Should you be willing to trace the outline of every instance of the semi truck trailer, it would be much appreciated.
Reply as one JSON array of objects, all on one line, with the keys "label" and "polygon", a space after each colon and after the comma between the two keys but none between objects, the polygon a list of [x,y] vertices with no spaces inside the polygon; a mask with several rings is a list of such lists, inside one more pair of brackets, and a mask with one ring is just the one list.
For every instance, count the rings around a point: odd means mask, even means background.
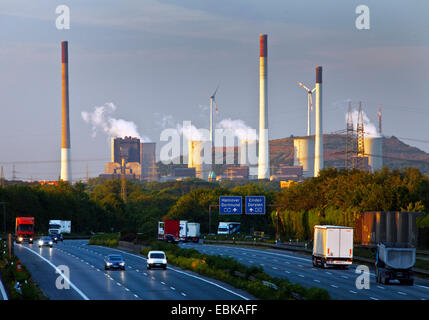
[{"label": "semi truck trailer", "polygon": [[414,281],[413,273],[412,269],[415,263],[416,255],[416,249],[408,244],[392,243],[380,243],[377,245],[376,260],[375,264],[376,270],[376,283],[388,284],[392,280],[398,280],[402,284],[413,285]]},{"label": "semi truck trailer", "polygon": [[316,225],[314,228],[314,235],[312,261],[314,266],[325,268],[329,266],[337,266],[346,267],[352,264],[353,254],[353,228],[340,226],[320,225]]}]

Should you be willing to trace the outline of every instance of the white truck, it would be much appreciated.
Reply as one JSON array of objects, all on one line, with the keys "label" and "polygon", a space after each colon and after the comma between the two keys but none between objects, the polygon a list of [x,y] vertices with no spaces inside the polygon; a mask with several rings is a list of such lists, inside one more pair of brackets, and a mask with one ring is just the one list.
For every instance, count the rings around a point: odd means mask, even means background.
[{"label": "white truck", "polygon": [[217,233],[220,235],[222,234],[227,235],[237,233],[238,235],[240,228],[240,222],[219,222],[218,231]]},{"label": "white truck", "polygon": [[394,243],[379,243],[377,246],[376,263],[375,261],[376,271],[376,283],[389,284],[389,280],[399,280],[400,284],[413,285],[414,283],[413,271],[412,269],[415,263],[416,257],[416,249],[408,244]]},{"label": "white truck", "polygon": [[188,222],[187,225],[187,237],[186,235],[187,241],[191,241],[197,243],[199,242],[200,234],[200,223],[194,223]]},{"label": "white truck", "polygon": [[187,237],[188,220],[180,220],[180,228],[179,235],[180,241],[186,241]]},{"label": "white truck", "polygon": [[312,260],[314,266],[319,266],[325,268],[329,266],[337,266],[346,267],[352,264],[353,256],[353,228],[340,226],[322,225],[316,225],[314,228],[314,236]]},{"label": "white truck", "polygon": [[49,222],[49,226],[48,230],[49,234],[59,234],[70,233],[71,231],[71,221],[59,220],[50,220]]}]

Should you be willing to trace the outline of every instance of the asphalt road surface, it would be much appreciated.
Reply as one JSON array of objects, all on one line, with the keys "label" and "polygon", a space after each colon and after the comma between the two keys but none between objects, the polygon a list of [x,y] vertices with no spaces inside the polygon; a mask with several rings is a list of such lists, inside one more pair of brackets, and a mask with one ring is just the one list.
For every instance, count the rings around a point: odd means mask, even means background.
[{"label": "asphalt road surface", "polygon": [[[53,248],[45,247],[39,248],[36,243],[32,245],[27,244],[15,245],[15,253],[31,273],[34,280],[49,299],[56,300],[138,300],[142,299],[171,300],[200,300],[232,300],[255,299],[251,295],[226,284],[174,267],[168,266],[167,270],[158,269],[146,270],[146,261],[143,256],[136,255],[110,248],[88,245],[88,240],[66,240],[62,243],[54,244]],[[104,256],[114,253],[121,254],[126,262],[126,270],[104,270]],[[61,277],[60,272],[67,270],[64,266],[68,267],[69,273],[65,272]]]},{"label": "asphalt road surface", "polygon": [[388,285],[377,284],[375,280],[374,270],[370,269],[370,289],[358,289],[356,285],[356,279],[360,275],[356,273],[357,264],[354,264],[346,270],[340,269],[327,269],[317,268],[312,265],[311,256],[288,251],[283,251],[272,249],[256,249],[245,247],[187,243],[180,245],[185,248],[193,248],[203,253],[233,258],[245,265],[249,266],[254,265],[263,267],[265,272],[275,277],[286,278],[292,282],[299,283],[307,287],[319,287],[327,290],[332,298],[344,300],[419,300],[429,300],[429,281],[423,279],[415,278],[414,286],[400,285],[398,281],[393,281]]}]

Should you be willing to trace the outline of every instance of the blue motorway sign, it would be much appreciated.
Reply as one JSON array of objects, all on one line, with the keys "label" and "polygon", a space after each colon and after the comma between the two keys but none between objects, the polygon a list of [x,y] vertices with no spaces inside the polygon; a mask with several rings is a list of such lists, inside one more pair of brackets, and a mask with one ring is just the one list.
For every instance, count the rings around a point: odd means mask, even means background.
[{"label": "blue motorway sign", "polygon": [[242,214],[242,197],[240,196],[220,196],[219,199],[219,214]]},{"label": "blue motorway sign", "polygon": [[246,196],[245,199],[245,213],[248,214],[265,214],[265,196]]}]

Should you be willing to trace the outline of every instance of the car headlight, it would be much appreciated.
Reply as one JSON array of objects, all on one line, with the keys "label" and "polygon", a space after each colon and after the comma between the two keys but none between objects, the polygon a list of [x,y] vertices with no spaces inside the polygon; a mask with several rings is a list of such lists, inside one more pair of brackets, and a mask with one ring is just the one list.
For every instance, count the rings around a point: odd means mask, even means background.
[{"label": "car headlight", "polygon": [[163,259],[162,263],[165,264],[167,263],[167,260],[165,259]]},{"label": "car headlight", "polygon": [[21,237],[18,238],[19,241],[23,241],[23,238]]},{"label": "car headlight", "polygon": [[121,262],[120,265],[123,266],[125,265],[125,262]]},{"label": "car headlight", "polygon": [[52,245],[54,243],[51,241],[49,241],[49,244]]},{"label": "car headlight", "polygon": [[41,240],[37,243],[39,243],[39,245],[43,245],[43,241]]},{"label": "car headlight", "polygon": [[32,237],[31,239],[30,237],[30,241],[33,241]]},{"label": "car headlight", "polygon": [[109,262],[106,263],[109,267],[112,263]]}]

